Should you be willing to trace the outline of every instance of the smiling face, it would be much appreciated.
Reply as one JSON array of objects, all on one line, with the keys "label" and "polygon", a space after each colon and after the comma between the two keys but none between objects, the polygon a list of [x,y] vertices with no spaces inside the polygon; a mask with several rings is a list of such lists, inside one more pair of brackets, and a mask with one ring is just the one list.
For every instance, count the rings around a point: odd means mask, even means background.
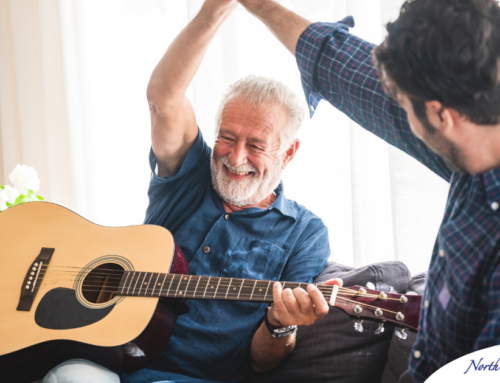
[{"label": "smiling face", "polygon": [[281,172],[294,155],[295,149],[291,155],[289,150],[284,153],[279,153],[280,145],[280,131],[286,126],[287,120],[286,113],[281,107],[273,105],[264,106],[254,109],[248,103],[231,100],[226,103],[222,112],[220,127],[213,150],[211,164],[212,182],[215,189],[225,202],[238,207],[250,207],[259,203],[271,195],[273,191],[279,184],[281,177]]}]

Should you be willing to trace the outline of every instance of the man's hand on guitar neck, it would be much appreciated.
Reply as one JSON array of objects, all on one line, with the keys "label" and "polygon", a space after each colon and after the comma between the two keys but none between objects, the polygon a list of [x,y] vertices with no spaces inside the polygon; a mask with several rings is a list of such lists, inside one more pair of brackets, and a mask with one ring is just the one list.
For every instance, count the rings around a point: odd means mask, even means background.
[{"label": "man's hand on guitar neck", "polygon": [[[329,307],[323,295],[316,286],[309,284],[306,291],[300,288],[296,288],[292,290],[288,288],[282,289],[281,283],[276,282],[273,287],[273,304],[267,315],[270,324],[276,327],[283,327],[295,325],[300,326],[308,326],[322,319],[328,313]],[[251,357],[251,363],[254,370],[258,372],[265,372],[271,370],[280,364],[282,360],[294,350],[295,344],[295,334],[290,335],[282,338],[273,338],[264,322],[256,332],[252,341],[250,353]],[[342,280],[338,279],[330,280],[325,284],[342,286]]]},{"label": "man's hand on guitar neck", "polygon": [[[315,285],[311,284],[307,285],[307,292],[301,288],[297,288],[293,290],[286,288],[283,291],[281,283],[276,282],[273,287],[273,298],[274,302],[268,314],[268,319],[271,324],[276,327],[282,327],[294,325],[301,326],[308,326],[325,317],[329,310],[329,307],[323,295]],[[327,284],[342,286],[342,280],[336,279],[325,283]]]}]

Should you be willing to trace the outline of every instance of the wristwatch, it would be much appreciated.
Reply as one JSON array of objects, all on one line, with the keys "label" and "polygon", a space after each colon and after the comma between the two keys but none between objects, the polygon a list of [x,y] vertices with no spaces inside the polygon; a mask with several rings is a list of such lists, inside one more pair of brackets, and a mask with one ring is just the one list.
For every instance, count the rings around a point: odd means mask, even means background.
[{"label": "wristwatch", "polygon": [[266,312],[264,318],[265,323],[267,328],[271,334],[272,337],[277,338],[285,337],[290,335],[296,332],[298,326],[294,325],[282,327],[276,327],[271,324],[268,319],[268,314],[269,310],[267,307]]}]

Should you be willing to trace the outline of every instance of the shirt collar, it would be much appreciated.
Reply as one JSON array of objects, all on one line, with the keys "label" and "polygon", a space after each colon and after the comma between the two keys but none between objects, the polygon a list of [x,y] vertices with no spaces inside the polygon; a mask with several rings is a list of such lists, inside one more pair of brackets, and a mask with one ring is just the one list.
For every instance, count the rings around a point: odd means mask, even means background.
[{"label": "shirt collar", "polygon": [[500,204],[500,168],[498,168],[484,173],[483,177],[485,189],[486,194],[488,202],[490,206],[494,203]]},{"label": "shirt collar", "polygon": [[[242,214],[246,215],[255,214],[261,214],[264,212],[272,210],[276,210],[283,215],[291,218],[295,220],[297,219],[297,210],[294,204],[289,201],[284,195],[284,188],[283,183],[281,180],[279,185],[274,191],[276,196],[276,200],[266,209],[254,208],[249,208],[232,214]],[[214,203],[220,205],[221,209],[224,210],[222,199],[212,186],[212,195],[214,199]]]},{"label": "shirt collar", "polygon": [[275,188],[276,199],[270,207],[270,209],[277,209],[282,214],[296,220],[297,216],[297,210],[293,204],[284,196],[284,188],[282,180],[276,190]]}]

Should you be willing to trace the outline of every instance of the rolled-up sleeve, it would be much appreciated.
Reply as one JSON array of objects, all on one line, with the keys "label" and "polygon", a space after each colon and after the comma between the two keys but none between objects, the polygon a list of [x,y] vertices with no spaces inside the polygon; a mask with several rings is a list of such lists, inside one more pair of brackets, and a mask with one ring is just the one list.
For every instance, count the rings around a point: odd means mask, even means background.
[{"label": "rolled-up sleeve", "polygon": [[372,59],[372,52],[375,45],[350,34],[347,30],[354,26],[354,20],[350,16],[336,23],[314,23],[303,32],[296,46],[296,58],[307,103],[312,117],[320,99],[326,100],[362,127],[415,158],[447,181],[451,178],[451,173],[442,158],[433,152],[412,133],[408,123],[406,113],[395,100],[389,97],[383,88]]},{"label": "rolled-up sleeve", "polygon": [[176,230],[191,216],[202,203],[206,189],[211,187],[210,164],[211,149],[204,140],[200,130],[197,139],[189,151],[178,172],[173,176],[169,178],[163,178],[158,176],[156,171],[157,167],[157,160],[151,148],[149,160],[151,171],[151,178],[148,191],[149,203],[146,213],[145,224],[153,224],[160,225],[165,227],[175,234]]}]

